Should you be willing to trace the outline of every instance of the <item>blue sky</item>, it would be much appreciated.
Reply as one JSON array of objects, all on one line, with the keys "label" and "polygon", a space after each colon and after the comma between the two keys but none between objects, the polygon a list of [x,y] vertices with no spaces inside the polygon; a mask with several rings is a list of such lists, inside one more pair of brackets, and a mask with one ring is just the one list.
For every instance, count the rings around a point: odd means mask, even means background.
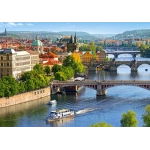
[{"label": "blue sky", "polygon": [[128,30],[143,29],[150,29],[150,22],[0,22],[0,32],[3,32],[5,28],[9,31],[50,31],[54,32],[65,31],[80,31],[87,32],[93,34],[116,34],[121,33]]}]

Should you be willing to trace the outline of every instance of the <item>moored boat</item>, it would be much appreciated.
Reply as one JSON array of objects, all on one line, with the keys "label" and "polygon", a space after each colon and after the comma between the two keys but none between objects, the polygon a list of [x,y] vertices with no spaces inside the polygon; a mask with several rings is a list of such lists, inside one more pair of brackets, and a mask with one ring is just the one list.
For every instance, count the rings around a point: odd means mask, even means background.
[{"label": "moored boat", "polygon": [[56,105],[57,103],[57,101],[56,100],[52,100],[48,102],[48,105]]},{"label": "moored boat", "polygon": [[73,117],[75,115],[75,111],[70,109],[62,109],[60,110],[56,109],[55,111],[51,111],[49,115],[46,119],[47,122],[53,121],[65,118],[69,117]]}]

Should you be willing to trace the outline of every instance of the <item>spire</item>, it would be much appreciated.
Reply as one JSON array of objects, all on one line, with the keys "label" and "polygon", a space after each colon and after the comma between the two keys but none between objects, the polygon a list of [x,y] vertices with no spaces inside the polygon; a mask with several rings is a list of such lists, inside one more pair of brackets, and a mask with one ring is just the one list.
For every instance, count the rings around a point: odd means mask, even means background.
[{"label": "spire", "polygon": [[75,43],[77,43],[76,31],[75,30],[74,42]]},{"label": "spire", "polygon": [[5,35],[7,35],[7,32],[5,27]]},{"label": "spire", "polygon": [[38,40],[38,36],[36,34],[36,40]]},{"label": "spire", "polygon": [[71,45],[73,43],[73,39],[72,34],[69,42]]}]

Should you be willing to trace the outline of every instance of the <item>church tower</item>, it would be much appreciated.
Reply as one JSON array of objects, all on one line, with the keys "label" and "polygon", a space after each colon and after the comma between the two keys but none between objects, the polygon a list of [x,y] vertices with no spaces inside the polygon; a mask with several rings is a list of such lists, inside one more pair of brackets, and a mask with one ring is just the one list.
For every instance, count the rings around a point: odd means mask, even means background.
[{"label": "church tower", "polygon": [[5,27],[5,36],[7,36],[7,32]]},{"label": "church tower", "polygon": [[71,37],[69,41],[69,43],[67,43],[67,51],[69,52],[73,52],[78,49],[78,45],[77,41],[76,32],[74,38],[71,34]]}]

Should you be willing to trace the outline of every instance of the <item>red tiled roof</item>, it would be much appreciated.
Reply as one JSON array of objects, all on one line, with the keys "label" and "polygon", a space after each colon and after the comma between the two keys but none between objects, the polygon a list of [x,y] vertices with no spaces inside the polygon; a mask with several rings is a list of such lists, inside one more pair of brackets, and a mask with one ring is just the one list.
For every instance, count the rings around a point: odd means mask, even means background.
[{"label": "red tiled roof", "polygon": [[54,60],[51,60],[44,64],[45,65],[55,65],[56,64],[61,65],[62,63],[58,61]]}]

